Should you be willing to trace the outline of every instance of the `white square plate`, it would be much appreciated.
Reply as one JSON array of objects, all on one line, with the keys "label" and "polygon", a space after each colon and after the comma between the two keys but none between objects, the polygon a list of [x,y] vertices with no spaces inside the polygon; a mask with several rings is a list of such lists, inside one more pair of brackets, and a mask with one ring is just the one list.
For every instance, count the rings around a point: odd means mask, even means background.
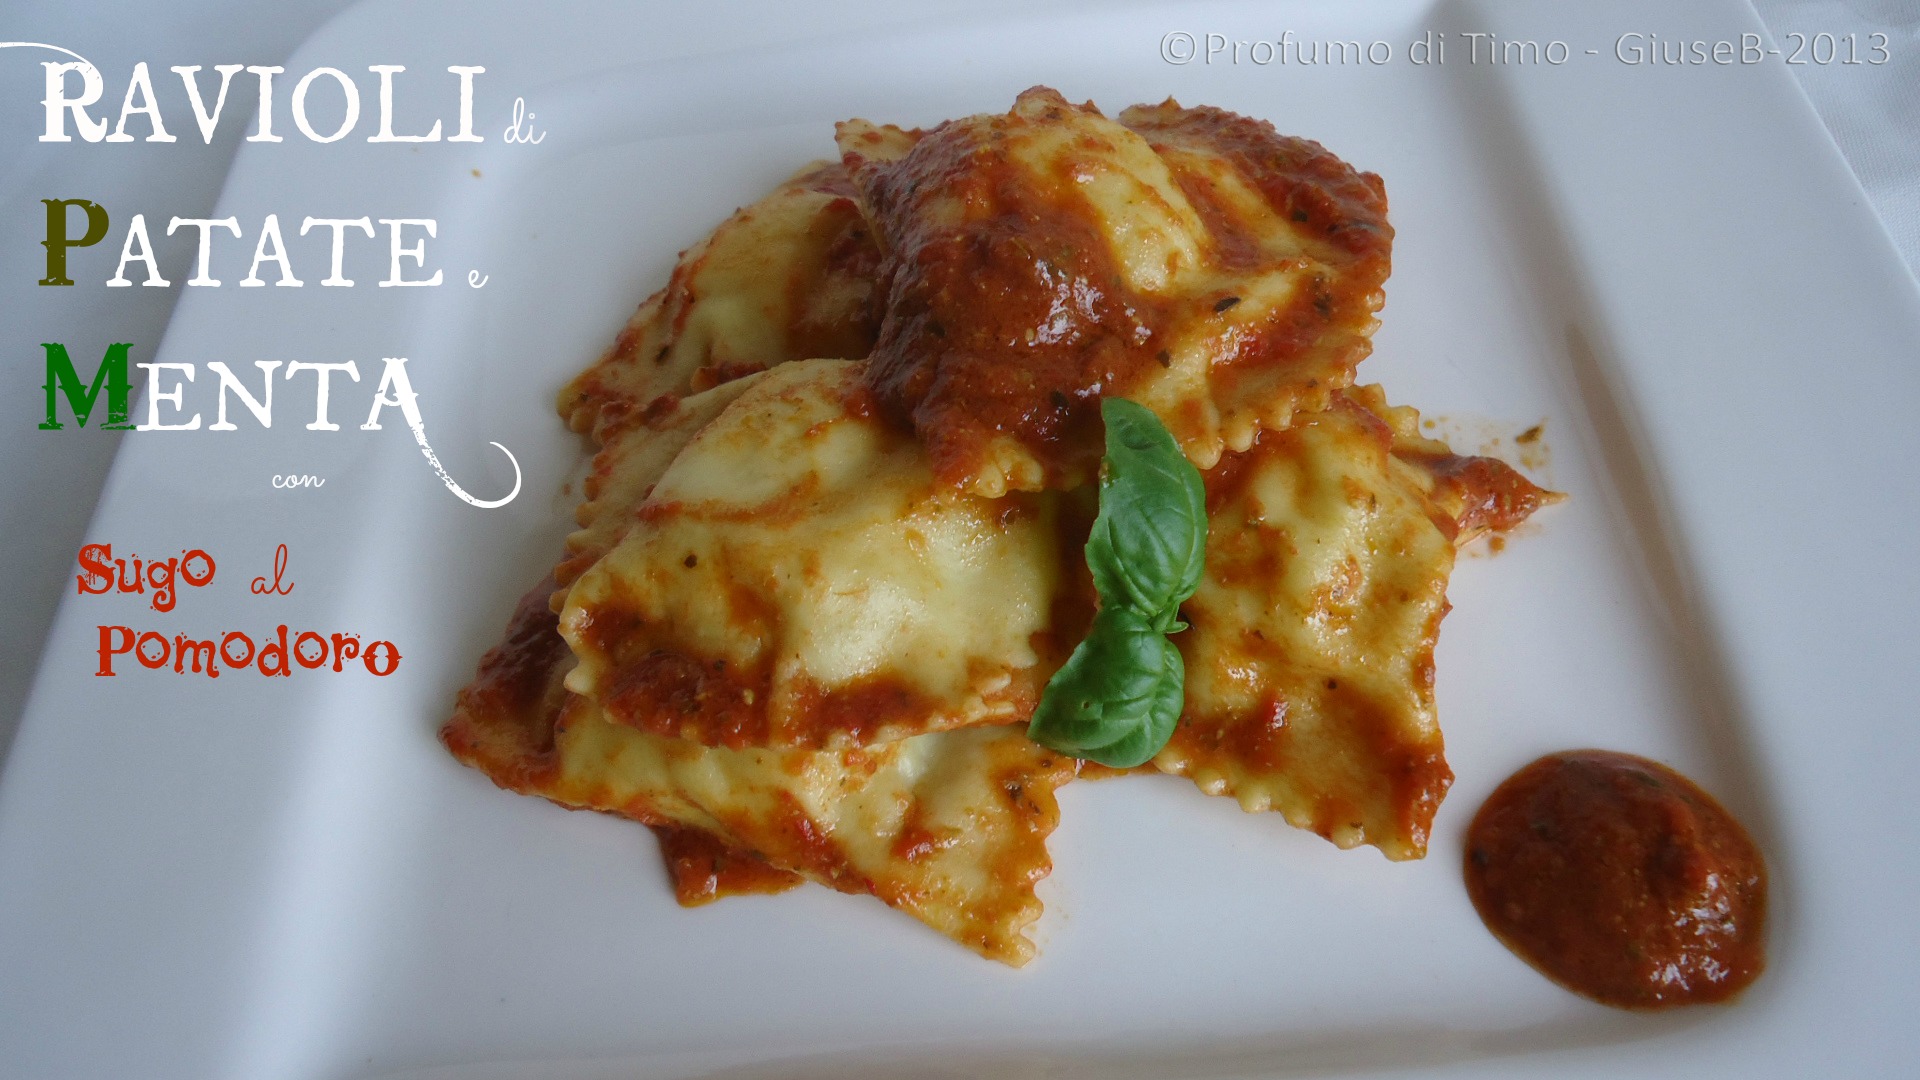
[{"label": "white square plate", "polygon": [[[1779,62],[1729,67],[1628,66],[1612,53],[1621,33],[1735,42],[1761,25],[1738,5],[1234,5],[1062,16],[634,67],[621,58],[647,17],[622,8],[527,13],[502,0],[480,10],[372,2],[336,20],[287,67],[483,64],[482,121],[524,95],[545,141],[471,146],[246,145],[217,210],[253,232],[264,215],[435,218],[446,287],[384,290],[385,242],[350,249],[351,290],[322,288],[325,236],[291,242],[308,289],[237,290],[248,252],[214,264],[227,286],[184,295],[159,360],[358,362],[364,382],[334,389],[338,434],[303,430],[311,393],[286,388],[275,430],[128,438],[88,540],[147,555],[204,547],[220,561],[218,579],[160,617],[139,597],[68,597],[0,790],[0,1073],[69,1077],[555,1077],[1799,1075],[1896,1072],[1913,1058],[1916,855],[1900,834],[1919,758],[1906,683],[1920,660],[1915,563],[1919,294]],[[552,392],[597,353],[682,248],[806,159],[832,155],[831,123],[853,115],[914,125],[1004,107],[1035,82],[1114,110],[1171,95],[1267,118],[1386,178],[1398,237],[1382,332],[1361,377],[1435,416],[1467,451],[1545,420],[1551,457],[1534,475],[1569,494],[1495,557],[1462,560],[1439,653],[1439,700],[1456,782],[1423,864],[1347,851],[1159,777],[1068,787],[1036,962],[1017,973],[984,961],[871,900],[816,889],[679,910],[642,828],[505,794],[450,759],[433,738],[454,694],[567,531],[578,443],[551,415]],[[1461,834],[1499,780],[1544,751],[1590,745],[1648,754],[1690,773],[1747,822],[1772,863],[1771,970],[1736,1005],[1654,1016],[1609,1012],[1550,986],[1485,933],[1460,887]],[[99,624],[268,632],[278,623],[396,641],[406,660],[396,675],[191,678],[139,669],[92,677]],[[492,440],[516,454],[526,486],[507,508],[476,511],[444,491],[395,419],[378,435],[355,430],[385,356],[409,356],[429,435],[453,476],[484,498],[513,481]],[[1165,59],[1170,32],[1270,41],[1387,41],[1391,62],[1331,66]],[[1469,64],[1459,51],[1467,33],[1570,45],[1564,65]],[[1453,42],[1445,65],[1407,63],[1405,45],[1431,29]],[[249,593],[288,543],[290,596]],[[321,489],[273,491],[275,473],[323,475]]]}]

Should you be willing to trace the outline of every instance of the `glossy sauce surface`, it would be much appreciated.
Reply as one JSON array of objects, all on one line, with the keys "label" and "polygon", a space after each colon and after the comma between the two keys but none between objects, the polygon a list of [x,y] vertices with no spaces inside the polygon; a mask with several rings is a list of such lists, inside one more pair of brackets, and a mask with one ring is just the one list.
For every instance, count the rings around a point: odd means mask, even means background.
[{"label": "glossy sauce surface", "polygon": [[729,896],[780,893],[796,887],[806,880],[798,874],[772,866],[757,854],[729,845],[705,830],[675,826],[653,826],[679,902],[684,907],[701,906]]},{"label": "glossy sauce surface", "polygon": [[1547,756],[1522,769],[1498,788],[1476,816],[1469,833],[1465,871],[1468,891],[1484,922],[1503,943],[1559,984],[1605,1004],[1641,1010],[1726,1000],[1752,982],[1764,968],[1766,872],[1760,853],[1739,823],[1689,779],[1654,761],[1615,752],[1582,749]]},{"label": "glossy sauce surface", "polygon": [[927,448],[940,481],[995,498],[1007,490],[1071,489],[1093,478],[1100,452],[1099,402],[1120,394],[1153,408],[1198,466],[1211,467],[1226,447],[1245,449],[1260,426],[1284,427],[1294,411],[1320,409],[1366,354],[1389,265],[1392,234],[1379,177],[1357,171],[1314,142],[1279,135],[1271,124],[1208,108],[1136,106],[1116,120],[1036,86],[1008,114],[963,118],[920,133],[856,122],[840,125],[840,147],[882,238],[883,313],[868,378],[887,414],[910,425]]}]

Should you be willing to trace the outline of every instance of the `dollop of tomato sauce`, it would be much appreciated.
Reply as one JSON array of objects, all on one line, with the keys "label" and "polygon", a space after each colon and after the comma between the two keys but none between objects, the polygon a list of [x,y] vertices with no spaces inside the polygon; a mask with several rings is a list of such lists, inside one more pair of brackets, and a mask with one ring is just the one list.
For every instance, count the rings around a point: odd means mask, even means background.
[{"label": "dollop of tomato sauce", "polygon": [[1561,985],[1605,1004],[1631,1009],[1656,1009],[1725,1000],[1749,985],[1764,969],[1766,870],[1759,851],[1740,824],[1692,781],[1655,761],[1616,752],[1584,750],[1551,754],[1525,767],[1497,788],[1472,822],[1464,870],[1469,895],[1486,925],[1509,948]]}]

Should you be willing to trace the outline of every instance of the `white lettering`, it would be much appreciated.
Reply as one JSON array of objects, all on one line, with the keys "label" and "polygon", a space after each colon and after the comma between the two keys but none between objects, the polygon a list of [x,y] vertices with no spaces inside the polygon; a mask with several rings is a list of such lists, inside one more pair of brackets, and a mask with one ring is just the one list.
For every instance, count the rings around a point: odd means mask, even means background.
[{"label": "white lettering", "polygon": [[[129,262],[137,261],[144,263],[147,269],[147,279],[141,284],[151,287],[165,287],[172,284],[160,275],[151,246],[143,214],[135,214],[130,222],[121,257],[114,277],[105,283],[110,287],[129,287],[132,283],[124,274]],[[135,250],[136,241],[138,245],[137,254]]]},{"label": "white lettering", "polygon": [[237,239],[242,235],[236,217],[221,219],[188,219],[173,217],[169,224],[167,235],[171,236],[182,225],[195,226],[199,232],[197,274],[186,282],[190,286],[220,286],[220,280],[210,277],[210,234],[213,227],[227,228]]},{"label": "white lettering", "polygon": [[[151,130],[145,141],[168,143],[176,141],[175,137],[166,131],[153,91],[148,65],[142,61],[134,66],[114,133],[105,138],[105,142],[132,142],[134,138],[125,131],[130,115],[143,114],[149,119]],[[135,105],[136,92],[140,96],[141,104]]]},{"label": "white lettering", "polygon": [[262,287],[266,284],[257,274],[263,262],[273,262],[279,264],[280,278],[275,284],[280,287],[301,287],[304,283],[293,275],[288,257],[285,250],[277,215],[269,213],[264,220],[261,235],[258,241],[248,276],[240,282],[240,287]]},{"label": "white lettering", "polygon": [[[323,144],[337,141],[345,136],[356,124],[359,116],[360,104],[357,86],[342,72],[332,67],[321,67],[308,72],[296,85],[292,99],[292,110],[296,127],[311,140]],[[345,101],[345,113],[340,126],[330,135],[322,137],[312,127],[306,112],[306,96],[313,82],[322,75],[330,76],[341,86]]]},{"label": "white lettering", "polygon": [[230,390],[237,395],[263,428],[271,428],[273,372],[280,366],[280,361],[256,361],[255,366],[263,372],[263,401],[255,399],[224,362],[212,361],[208,365],[220,378],[217,421],[207,429],[213,431],[237,430],[237,426],[227,421],[227,395]]},{"label": "white lettering", "polygon": [[299,371],[311,370],[316,372],[317,385],[316,396],[316,420],[305,426],[307,430],[338,431],[339,426],[330,422],[328,415],[330,375],[335,372],[346,372],[356,384],[360,379],[356,364],[351,361],[343,363],[309,363],[296,361],[288,365],[285,378],[291,380]]},{"label": "white lettering", "polygon": [[148,372],[147,398],[149,407],[147,422],[137,426],[136,430],[142,431],[157,430],[197,430],[200,425],[200,414],[195,413],[190,422],[183,424],[163,424],[160,420],[160,404],[163,400],[173,405],[176,410],[184,410],[184,383],[178,384],[170,391],[162,391],[158,372],[165,370],[179,371],[186,382],[193,382],[195,375],[195,366],[189,363],[138,363],[136,366]]},{"label": "white lettering", "polygon": [[[66,112],[71,109],[75,127],[86,142],[99,142],[107,132],[107,122],[103,119],[96,120],[87,114],[86,107],[98,101],[104,93],[104,83],[98,69],[84,60],[76,62],[44,62],[46,127],[38,142],[72,142],[65,128]],[[81,96],[76,98],[65,97],[65,74],[78,71],[82,80]]]},{"label": "white lettering", "polygon": [[354,281],[343,276],[343,236],[345,227],[354,227],[363,230],[370,239],[376,234],[369,216],[356,219],[322,219],[307,217],[302,224],[300,235],[304,237],[313,226],[318,225],[332,228],[331,271],[328,277],[320,282],[322,286],[351,287]]},{"label": "white lettering", "polygon": [[170,69],[181,77],[198,127],[205,143],[210,145],[212,137],[223,111],[232,77],[244,69],[240,64],[221,64],[214,69],[221,77],[215,103],[211,113],[207,110],[195,76],[200,69],[200,65],[186,66],[175,66]]},{"label": "white lettering", "polygon": [[443,273],[437,269],[429,280],[403,280],[401,262],[403,256],[413,259],[418,267],[424,270],[426,241],[422,239],[412,247],[404,247],[402,243],[402,231],[405,226],[414,225],[424,227],[428,237],[437,237],[437,224],[435,219],[379,219],[380,223],[389,226],[390,238],[390,273],[387,279],[380,282],[380,287],[405,286],[437,286],[442,283]]},{"label": "white lettering", "polygon": [[395,406],[400,408],[424,456],[448,490],[464,501],[479,508],[488,509],[506,505],[516,498],[522,486],[522,474],[516,458],[507,448],[496,442],[489,442],[508,457],[515,474],[514,486],[504,498],[489,501],[477,499],[462,488],[448,473],[429,444],[415,394],[406,371],[407,358],[384,358],[385,368],[367,422],[361,426],[361,430],[380,430],[379,417],[382,407]]},{"label": "white lettering", "polygon": [[402,65],[373,65],[368,69],[380,75],[380,116],[378,133],[369,137],[368,142],[389,142],[420,143],[441,141],[441,123],[437,118],[428,134],[423,136],[406,136],[396,135],[393,130],[393,75],[406,70]]},{"label": "white lettering", "polygon": [[473,76],[486,72],[485,67],[473,66],[451,66],[446,70],[457,75],[460,82],[460,132],[448,139],[449,142],[483,142],[483,138],[473,131]]},{"label": "white lettering", "polygon": [[258,129],[254,135],[248,136],[247,141],[256,142],[282,142],[283,138],[272,133],[273,99],[272,76],[284,72],[284,68],[276,66],[249,66],[245,70],[256,75],[258,79]]}]

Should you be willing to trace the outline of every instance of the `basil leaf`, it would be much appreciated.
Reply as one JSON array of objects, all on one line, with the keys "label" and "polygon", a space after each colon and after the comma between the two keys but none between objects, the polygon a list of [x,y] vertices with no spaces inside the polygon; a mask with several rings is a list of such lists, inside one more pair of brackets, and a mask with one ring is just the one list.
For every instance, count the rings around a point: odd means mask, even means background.
[{"label": "basil leaf", "polygon": [[1079,755],[1087,759],[1116,768],[1130,768],[1150,762],[1168,742],[1184,710],[1184,665],[1182,655],[1166,636],[1156,632],[1151,636],[1159,652],[1163,668],[1144,716],[1135,723],[1130,732],[1114,742]]},{"label": "basil leaf", "polygon": [[1152,411],[1132,401],[1109,396],[1101,404],[1106,433],[1106,451],[1100,483],[1100,507],[1086,549],[1087,562],[1105,606],[1126,606],[1146,616],[1163,632],[1173,630],[1178,606],[1193,594],[1202,575],[1207,524],[1204,491],[1199,474]]},{"label": "basil leaf", "polygon": [[1107,606],[1098,611],[1088,635],[1049,682],[1029,727],[1029,738],[1056,750],[1114,767],[1128,768],[1148,762],[1168,741],[1184,706],[1184,666],[1180,653],[1165,636],[1137,612],[1123,606]]},{"label": "basil leaf", "polygon": [[1029,726],[1029,737],[1045,746],[1114,767],[1129,768],[1148,762],[1168,741],[1184,708],[1184,661],[1166,635],[1186,628],[1178,618],[1179,606],[1196,591],[1204,566],[1207,523],[1202,479],[1154,413],[1142,406],[1116,397],[1102,401],[1107,450],[1100,479],[1099,510],[1084,552],[1101,602],[1088,634],[1048,684]]}]

